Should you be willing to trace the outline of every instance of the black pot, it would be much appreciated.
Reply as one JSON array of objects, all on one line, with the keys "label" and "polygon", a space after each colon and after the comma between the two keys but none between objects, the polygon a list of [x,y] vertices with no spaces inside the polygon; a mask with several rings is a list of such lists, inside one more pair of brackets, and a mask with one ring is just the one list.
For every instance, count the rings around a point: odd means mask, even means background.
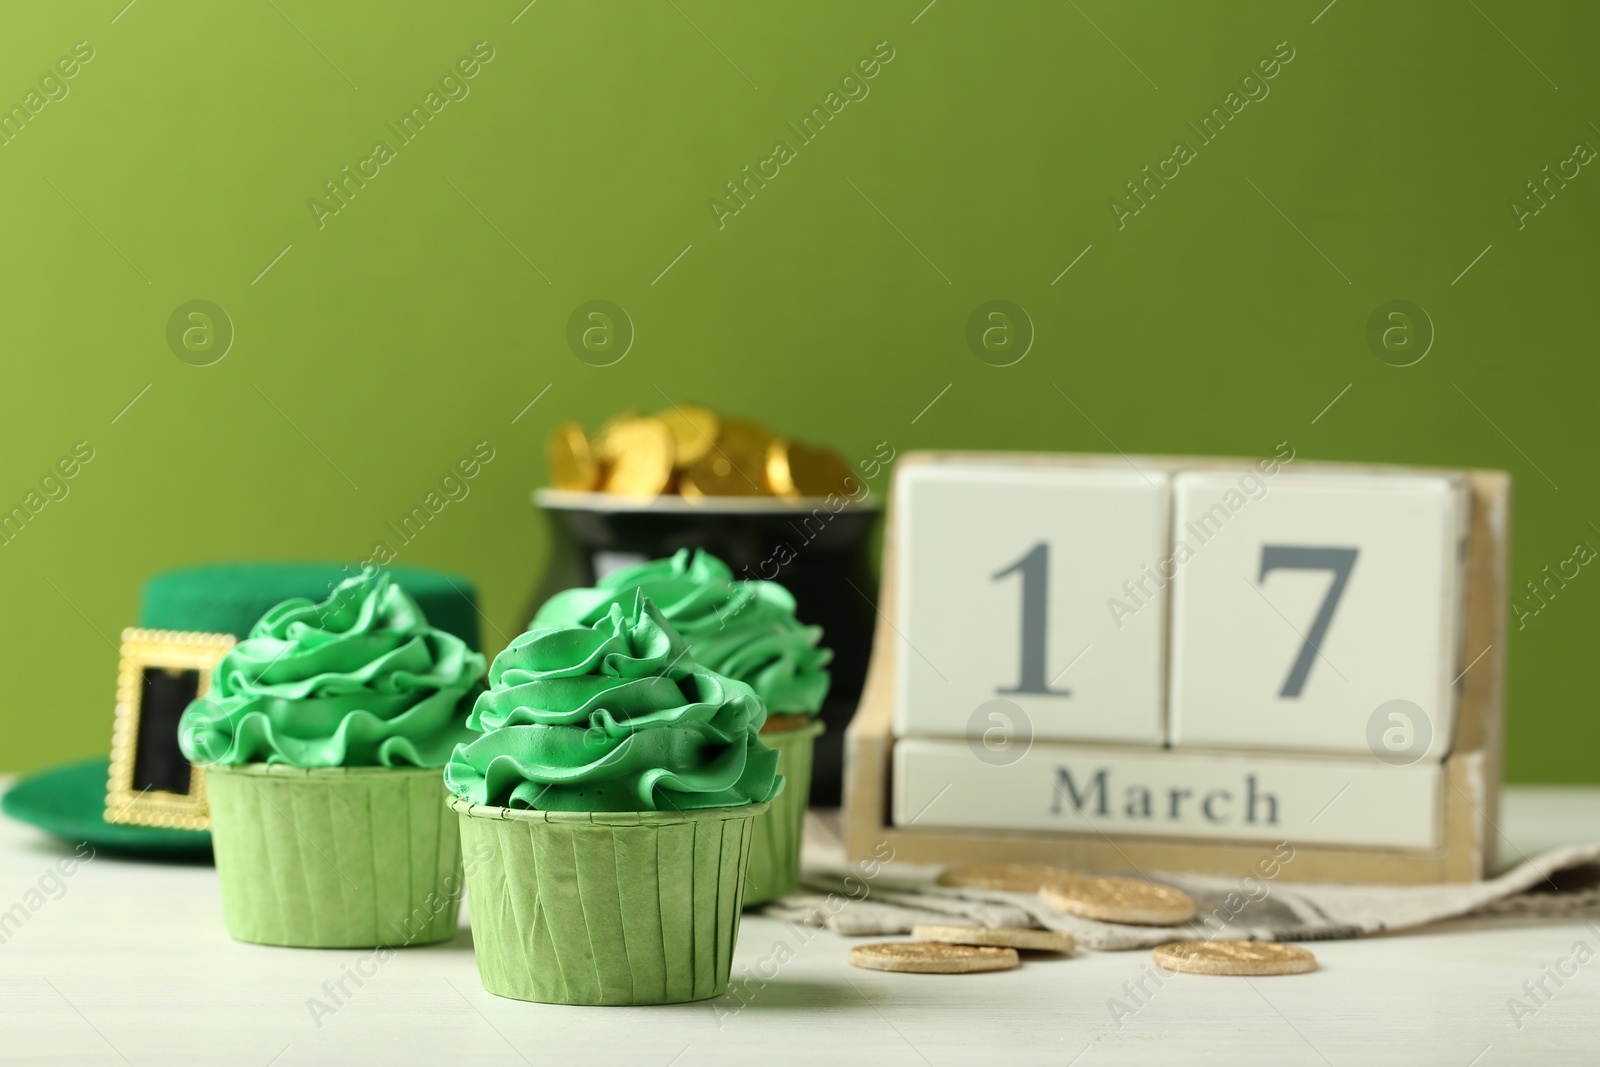
[{"label": "black pot", "polygon": [[608,494],[537,490],[533,500],[550,518],[551,552],[543,582],[526,616],[530,619],[549,596],[568,588],[592,585],[600,577],[623,565],[666,557],[683,548],[704,548],[727,563],[738,578],[777,580],[795,596],[800,621],[824,628],[823,644],[833,650],[830,691],[820,713],[828,729],[817,742],[811,796],[814,806],[832,807],[840,804],[844,731],[859,702],[871,650],[876,612],[877,585],[870,557],[870,533],[879,513],[875,503],[847,503],[835,512],[823,500],[787,500],[772,498],[726,498],[698,504],[677,496],[638,501]]}]

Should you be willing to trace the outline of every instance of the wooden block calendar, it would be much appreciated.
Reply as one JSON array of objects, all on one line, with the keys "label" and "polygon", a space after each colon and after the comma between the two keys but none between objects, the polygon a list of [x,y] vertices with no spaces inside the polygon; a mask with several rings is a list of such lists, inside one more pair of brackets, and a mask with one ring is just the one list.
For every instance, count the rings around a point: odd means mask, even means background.
[{"label": "wooden block calendar", "polygon": [[846,826],[850,853],[864,857],[885,840],[907,862],[1039,861],[1092,869],[1243,873],[1279,841],[1297,849],[1281,876],[1301,880],[1407,883],[1477,880],[1492,860],[1500,762],[1510,484],[1505,473],[1306,462],[1286,447],[1263,459],[926,453],[905,456],[895,474],[872,666],[858,713],[847,731]]}]

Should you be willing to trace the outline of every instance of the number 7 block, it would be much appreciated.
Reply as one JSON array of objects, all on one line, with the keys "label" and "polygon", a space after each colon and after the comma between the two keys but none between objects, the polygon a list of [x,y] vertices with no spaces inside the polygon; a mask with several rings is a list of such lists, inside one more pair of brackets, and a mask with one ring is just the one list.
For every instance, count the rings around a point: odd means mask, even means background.
[{"label": "number 7 block", "polygon": [[1172,657],[1169,707],[1171,742],[1176,747],[1367,753],[1396,766],[1439,759],[1449,751],[1454,725],[1454,689],[1461,581],[1459,553],[1465,525],[1465,484],[1453,476],[1276,474],[1180,471],[1173,479]]}]

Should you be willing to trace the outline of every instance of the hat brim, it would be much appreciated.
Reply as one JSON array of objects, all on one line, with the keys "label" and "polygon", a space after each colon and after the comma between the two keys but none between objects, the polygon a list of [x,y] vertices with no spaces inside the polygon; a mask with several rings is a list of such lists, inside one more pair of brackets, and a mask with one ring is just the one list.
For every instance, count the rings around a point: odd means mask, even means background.
[{"label": "hat brim", "polygon": [[49,769],[19,780],[0,800],[0,809],[10,816],[70,842],[84,842],[96,849],[155,858],[182,859],[205,859],[211,856],[211,834],[205,831],[175,829],[106,822],[104,816],[108,761],[105,757]]}]

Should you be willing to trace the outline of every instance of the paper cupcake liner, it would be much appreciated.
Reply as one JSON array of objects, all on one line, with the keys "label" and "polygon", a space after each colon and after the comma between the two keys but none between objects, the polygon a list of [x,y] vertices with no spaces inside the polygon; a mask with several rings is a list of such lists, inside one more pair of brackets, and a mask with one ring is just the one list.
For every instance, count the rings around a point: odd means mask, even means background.
[{"label": "paper cupcake liner", "polygon": [[238,767],[205,767],[214,849],[228,931],[237,940],[262,944],[314,948],[397,946],[430,943],[450,938],[456,932],[462,887],[460,837],[456,818],[447,810],[441,773],[438,769],[373,767],[304,769],[252,763]]},{"label": "paper cupcake liner", "polygon": [[560,1004],[625,1005],[676,1003],[718,996],[726,990],[739,925],[753,823],[768,805],[666,812],[612,813],[549,812],[478,806],[452,795],[448,805],[459,813],[464,850],[473,858],[466,871],[475,952],[483,985],[489,992],[514,999]]},{"label": "paper cupcake liner", "polygon": [[756,819],[750,860],[746,878],[745,907],[754,906],[795,892],[798,886],[804,820],[809,800],[815,739],[824,732],[824,724],[818,720],[794,729],[761,734],[762,741],[779,752],[778,770],[785,782],[783,789],[772,802],[768,811]]}]

